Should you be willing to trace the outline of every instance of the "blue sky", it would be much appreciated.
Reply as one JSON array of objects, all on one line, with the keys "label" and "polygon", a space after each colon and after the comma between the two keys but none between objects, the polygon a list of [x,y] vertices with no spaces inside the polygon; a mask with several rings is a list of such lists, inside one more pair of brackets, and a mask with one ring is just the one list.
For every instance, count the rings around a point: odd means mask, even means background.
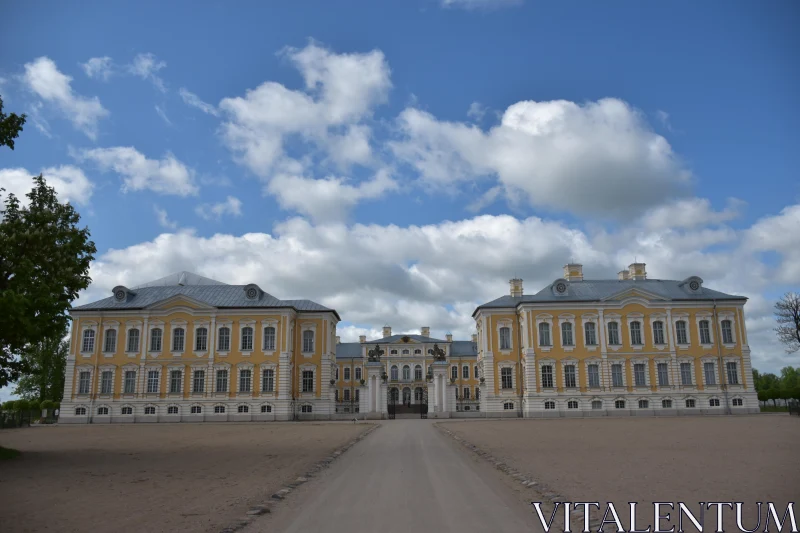
[{"label": "blue sky", "polygon": [[256,282],[277,296],[311,298],[337,307],[346,322],[339,326],[346,339],[376,331],[386,322],[406,331],[429,324],[435,332],[468,336],[474,303],[506,293],[508,277],[522,275],[529,293],[560,276],[560,266],[572,258],[584,263],[587,277],[609,276],[638,257],[654,277],[671,278],[699,273],[711,287],[747,295],[754,365],[771,371],[796,360],[773,342],[770,309],[775,296],[800,285],[800,191],[798,143],[800,49],[797,34],[800,12],[797,2],[554,3],[476,0],[423,0],[398,2],[324,2],[284,3],[92,2],[7,5],[0,23],[0,89],[7,111],[26,112],[30,119],[14,151],[0,151],[0,186],[24,193],[26,176],[47,169],[58,192],[78,205],[98,247],[93,286],[81,300],[103,297],[117,282],[132,286],[184,268],[231,283]]}]

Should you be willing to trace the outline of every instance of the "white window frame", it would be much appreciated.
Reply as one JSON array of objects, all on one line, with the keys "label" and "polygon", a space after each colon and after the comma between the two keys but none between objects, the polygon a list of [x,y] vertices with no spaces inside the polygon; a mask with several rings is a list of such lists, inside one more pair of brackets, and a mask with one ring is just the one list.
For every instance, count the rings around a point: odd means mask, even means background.
[{"label": "white window frame", "polygon": [[[671,387],[672,383],[671,376],[671,364],[669,360],[661,359],[655,360],[656,380],[658,387],[665,387],[663,388]],[[661,375],[659,372],[659,365],[664,364],[666,365],[666,373],[667,383],[662,385],[661,381]]]},{"label": "white window frame", "polygon": [[[691,345],[692,339],[690,323],[690,316],[686,313],[678,313],[672,316],[672,327],[677,349],[684,350],[688,349]],[[679,343],[678,326],[678,322],[684,321],[685,327],[686,343]]]},{"label": "white window frame", "polygon": [[[650,379],[650,371],[649,359],[644,359],[638,358],[636,359],[630,359],[630,365],[631,373],[633,380],[633,386],[636,388],[648,388],[651,386]],[[645,381],[643,385],[637,384],[636,379],[636,364],[640,364],[644,365],[644,377]]]},{"label": "white window frame", "polygon": [[[651,316],[650,321],[653,344],[657,349],[663,349],[667,346],[668,342],[667,338],[668,332],[666,324],[666,317],[659,315],[655,316]],[[661,330],[661,342],[657,342],[657,336],[656,334],[657,324],[660,324]]]},{"label": "white window frame", "polygon": [[[718,313],[718,323],[720,340],[724,347],[729,348],[733,348],[737,344],[736,327],[735,314],[728,312]],[[723,322],[727,320],[730,321],[730,342],[726,342],[723,332]]]},{"label": "white window frame", "polygon": [[[127,365],[122,367],[122,371],[121,390],[123,395],[132,395],[136,394],[139,375],[139,367],[132,365],[129,366]],[[128,383],[128,379],[127,372],[133,372],[133,385],[132,390],[128,391],[125,389]]]},{"label": "white window frame", "polygon": [[[499,352],[504,354],[511,353],[515,349],[514,344],[514,336],[513,321],[509,319],[503,319],[497,321],[496,328],[498,347]],[[508,338],[509,344],[507,348],[503,348],[501,344],[501,329],[507,327],[509,331]]]},{"label": "white window frame", "polygon": [[[208,325],[204,323],[200,324],[195,324],[193,329],[194,331],[194,340],[193,344],[194,352],[202,354],[207,353],[209,348],[210,334],[210,330]],[[200,339],[200,335],[199,333],[201,329],[205,329],[205,347],[203,348],[198,347],[198,343]]]},{"label": "white window frame", "polygon": [[[145,367],[145,395],[160,395],[162,382],[161,377],[161,366],[157,367]],[[156,391],[150,391],[151,377],[150,372],[156,372]]]},{"label": "white window frame", "polygon": [[[543,352],[549,352],[553,347],[553,317],[548,314],[541,314],[536,317],[536,326],[535,333],[537,338],[537,342],[536,344],[539,350]],[[543,323],[547,324],[549,341],[549,344],[542,344],[541,325]]]},{"label": "white window frame", "polygon": [[[104,324],[103,347],[103,353],[108,354],[113,354],[117,352],[118,345],[119,339],[119,325],[114,325]],[[113,331],[114,333],[114,340],[112,348],[108,350],[108,334]]]},{"label": "white window frame", "polygon": [[[598,323],[597,319],[589,319],[583,318],[583,327],[584,345],[588,351],[592,351],[596,350],[599,345],[598,330]],[[594,343],[590,344],[587,333],[587,327],[591,324],[594,329]]]},{"label": "white window frame", "polygon": [[[539,362],[538,368],[540,388],[543,389],[555,389],[557,385],[556,372],[556,362],[552,360],[543,360]],[[552,386],[549,387],[545,386],[544,377],[544,373],[543,368],[549,365],[552,378]]]},{"label": "white window frame", "polygon": [[[575,348],[576,344],[575,321],[574,315],[560,315],[558,319],[558,325],[560,341],[559,344],[564,352],[572,352]],[[564,324],[570,324],[569,328],[570,330],[571,344],[564,344]]]},{"label": "white window frame", "polygon": [[[605,326],[606,330],[604,333],[606,334],[607,344],[608,348],[613,351],[617,351],[622,347],[621,338],[621,324],[619,319],[615,318],[611,318],[606,321]],[[610,328],[611,324],[615,324],[616,328],[616,343],[612,343],[612,336],[610,332]]]},{"label": "white window frame", "polygon": [[[714,343],[714,335],[713,318],[712,313],[699,313],[695,315],[695,320],[696,326],[698,333],[698,341],[702,348],[710,348]],[[700,325],[703,320],[708,321],[709,343],[703,343],[701,333],[701,326]]]},{"label": "white window frame", "polygon": [[[262,336],[262,351],[267,354],[272,354],[277,350],[278,342],[278,321],[273,319],[262,320],[261,324]],[[267,328],[272,328],[272,342],[271,346],[267,343],[268,337],[267,332]]]},{"label": "white window frame", "polygon": [[[638,351],[643,349],[645,343],[644,326],[644,316],[639,313],[632,313],[627,316],[628,333],[629,337],[629,343],[632,350]],[[639,335],[639,343],[634,343],[633,328],[632,324],[638,321]]]},{"label": "white window frame", "polygon": [[[170,350],[173,355],[180,355],[186,351],[187,324],[171,324]],[[182,332],[183,341],[182,344],[181,349],[176,349],[176,341],[178,337],[175,332],[180,329]]]},{"label": "white window frame", "polygon": [[[578,389],[580,385],[579,374],[578,368],[579,362],[572,360],[566,360],[561,363],[562,373],[562,377],[564,385],[564,389]],[[569,386],[567,383],[567,367],[569,366],[573,367],[574,386]]]},{"label": "white window frame", "polygon": [[[205,394],[206,386],[205,388],[208,370],[206,366],[201,368],[196,367],[192,367],[191,372],[192,370],[191,378],[192,382],[191,387],[191,394]],[[200,383],[200,390],[197,390],[196,384],[198,383],[196,372],[202,372],[202,378],[199,383]]]},{"label": "white window frame", "polygon": [[[587,387],[593,389],[597,389],[602,387],[602,361],[594,359],[586,360],[586,379]],[[589,372],[590,366],[595,366],[597,369],[597,384],[592,386],[591,382],[590,371]]]},{"label": "white window frame", "polygon": [[[311,396],[315,395],[316,391],[316,367],[309,365],[305,365],[300,368],[300,386],[301,394],[305,396]],[[306,390],[306,379],[305,372],[311,372],[311,386],[310,390]]]},{"label": "white window frame", "polygon": [[[694,388],[697,384],[697,378],[695,374],[695,363],[693,359],[679,359],[678,362],[679,386],[684,387],[690,387]],[[682,365],[687,363],[689,366],[689,376],[692,382],[688,384],[684,384],[683,375],[684,377]]]},{"label": "white window frame", "polygon": [[[316,351],[316,343],[317,339],[316,330],[316,324],[310,323],[305,323],[301,325],[301,332],[300,339],[303,356],[309,357],[313,355]],[[311,340],[311,351],[307,350],[305,337],[306,332],[311,332],[312,335]]]},{"label": "white window frame", "polygon": [[[241,320],[239,323],[239,350],[243,356],[249,356],[255,349],[255,342],[256,334],[255,321],[249,320]],[[250,347],[245,346],[245,328],[250,328],[251,335],[250,336]]]},{"label": "white window frame", "polygon": [[462,373],[461,375],[462,379],[470,379],[469,374],[470,373],[469,369],[469,365],[462,365]]},{"label": "white window frame", "polygon": [[[218,366],[214,366],[213,383],[213,393],[217,395],[217,393],[226,395],[230,394],[231,390],[231,386],[230,381],[232,376],[231,367],[228,365],[222,365]],[[224,381],[225,385],[225,390],[223,391],[219,390],[219,371],[226,371],[226,376]]]},{"label": "white window frame", "polygon": [[[611,388],[625,388],[627,385],[627,381],[625,367],[625,360],[614,360],[608,359],[609,371],[609,383]],[[616,364],[620,365],[620,370],[622,384],[618,385],[614,385],[614,365],[618,365]]]},{"label": "white window frame", "polygon": [[[230,321],[217,323],[216,328],[215,343],[216,341],[216,354],[220,356],[227,356],[230,352],[233,344],[232,333],[233,329]],[[223,348],[220,343],[222,342],[223,338],[220,331],[227,328],[228,333],[227,336],[227,347]]]},{"label": "white window frame", "polygon": [[[500,396],[509,395],[515,396],[517,384],[516,383],[516,366],[514,362],[506,362],[498,363],[498,373],[500,377]],[[510,369],[511,373],[511,388],[503,388],[502,377],[503,369]]]},{"label": "white window frame", "polygon": [[[704,387],[717,387],[720,385],[719,380],[719,368],[718,370],[716,359],[712,357],[705,357],[701,359],[702,378]],[[711,363],[713,371],[714,383],[708,383],[706,365]]]},{"label": "white window frame", "polygon": [[[725,371],[725,375],[726,385],[740,386],[742,383],[741,368],[740,359],[737,357],[724,357],[723,362]],[[732,363],[736,365],[735,371],[736,383],[732,383],[730,379],[730,374],[728,368],[728,363]]]},{"label": "white window frame", "polygon": [[[148,342],[147,351],[151,353],[156,354],[163,352],[164,336],[164,324],[151,324],[149,327],[148,337],[147,342]],[[159,330],[159,344],[158,349],[154,349],[153,344],[153,333],[155,330]]]},{"label": "white window frame", "polygon": [[[259,389],[260,393],[264,394],[271,395],[275,394],[276,388],[277,369],[275,365],[261,365],[259,375],[260,380]],[[267,389],[264,388],[264,373],[268,371],[272,373],[271,378],[271,387]]]},{"label": "white window frame", "polygon": [[[237,367],[237,394],[251,395],[254,393],[253,374],[254,365],[247,363],[245,364],[239,364]],[[244,372],[249,372],[249,385],[248,390],[244,390],[242,386],[242,381],[244,377]]]},{"label": "white window frame", "polygon": [[[183,395],[184,383],[185,375],[183,367],[174,366],[170,366],[168,369],[168,378],[169,380],[167,390],[167,395]],[[178,390],[173,392],[173,372],[179,372],[178,385]]]},{"label": "white window frame", "polygon": [[[94,353],[97,343],[97,338],[98,326],[95,324],[87,324],[82,326],[81,335],[81,347],[80,351],[82,355],[88,356]],[[88,339],[89,336],[88,331],[91,331],[91,339]],[[87,339],[91,342],[88,342],[89,346],[87,346]]]}]

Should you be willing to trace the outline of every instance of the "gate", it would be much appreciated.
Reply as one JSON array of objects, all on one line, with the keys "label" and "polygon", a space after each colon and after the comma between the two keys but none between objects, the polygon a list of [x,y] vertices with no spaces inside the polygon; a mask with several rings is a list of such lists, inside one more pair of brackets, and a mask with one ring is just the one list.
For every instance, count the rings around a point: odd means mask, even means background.
[{"label": "gate", "polygon": [[387,391],[387,403],[388,419],[392,420],[396,418],[397,403],[397,399],[395,393],[394,395],[392,391],[396,389],[389,388]]},{"label": "gate", "polygon": [[420,417],[423,419],[427,419],[428,409],[428,389],[426,385],[422,391],[422,401],[420,405]]}]

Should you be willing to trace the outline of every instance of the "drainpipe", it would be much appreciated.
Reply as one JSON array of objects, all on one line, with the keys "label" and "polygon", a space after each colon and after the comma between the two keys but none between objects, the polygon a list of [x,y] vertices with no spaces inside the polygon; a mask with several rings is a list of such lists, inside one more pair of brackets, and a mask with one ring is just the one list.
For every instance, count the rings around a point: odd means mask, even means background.
[{"label": "drainpipe", "polygon": [[719,326],[716,307],[717,309],[716,300],[712,300],[713,304],[713,316],[715,328],[715,339],[717,347],[718,363],[720,371],[722,375],[721,380],[725,404],[725,413],[728,415],[732,415],[728,398],[727,375],[727,369],[723,367],[721,348],[721,330]]},{"label": "drainpipe", "polygon": [[518,358],[517,365],[519,380],[518,379],[519,400],[518,404],[519,406],[518,417],[522,418],[524,414],[523,400],[524,396],[524,372],[521,364],[522,344],[522,328],[519,322],[519,316],[516,316],[518,339]]},{"label": "drainpipe", "polygon": [[[89,424],[93,423],[95,398],[99,395],[100,382],[98,374],[99,360],[99,355],[101,351],[100,339],[103,332],[103,314],[101,313],[95,336],[94,354],[95,360],[94,371],[92,377],[92,383],[90,383],[90,394],[92,391],[92,386],[96,386],[95,393],[91,395],[90,401]],[[124,338],[122,342],[126,342]]]}]

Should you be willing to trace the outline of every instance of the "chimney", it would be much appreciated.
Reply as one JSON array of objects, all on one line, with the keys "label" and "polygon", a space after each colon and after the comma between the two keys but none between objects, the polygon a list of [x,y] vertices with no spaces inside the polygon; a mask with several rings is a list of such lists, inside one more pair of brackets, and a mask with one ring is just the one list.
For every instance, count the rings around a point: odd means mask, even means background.
[{"label": "chimney", "polygon": [[337,335],[335,338],[335,342],[337,345],[340,344],[341,340],[340,342],[340,336]]},{"label": "chimney", "polygon": [[365,335],[361,335],[360,337],[359,335],[359,342],[362,343],[366,343],[366,337]]},{"label": "chimney", "polygon": [[476,334],[472,334],[472,341],[473,343],[477,343],[478,341],[478,335]]},{"label": "chimney", "polygon": [[448,342],[452,342],[453,338],[452,334],[448,333],[446,336],[447,343]]},{"label": "chimney", "polygon": [[635,280],[646,280],[646,276],[645,263],[633,263],[629,265],[629,273],[630,279]]},{"label": "chimney", "polygon": [[618,279],[621,280],[626,280],[630,279],[628,270],[623,270],[618,273]]},{"label": "chimney", "polygon": [[513,297],[521,297],[523,294],[523,280],[518,278],[514,278],[509,281],[510,285],[510,295]]},{"label": "chimney", "polygon": [[564,278],[570,281],[583,281],[582,266],[581,264],[570,263],[564,266]]},{"label": "chimney", "polygon": [[383,327],[383,337],[389,337],[392,335],[391,328],[389,325]]},{"label": "chimney", "polygon": [[430,327],[426,327],[428,326],[424,327],[421,327],[421,336],[426,337],[430,337]]}]

